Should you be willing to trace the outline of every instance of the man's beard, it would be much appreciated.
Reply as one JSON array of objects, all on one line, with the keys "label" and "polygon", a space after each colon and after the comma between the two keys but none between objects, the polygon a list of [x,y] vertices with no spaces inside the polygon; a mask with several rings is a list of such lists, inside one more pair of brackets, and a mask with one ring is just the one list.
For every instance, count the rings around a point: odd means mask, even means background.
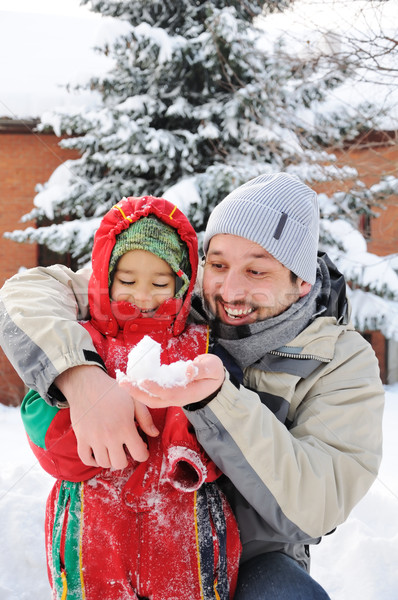
[{"label": "man's beard", "polygon": [[224,305],[227,305],[230,309],[243,307],[246,309],[251,309],[251,313],[256,313],[256,317],[252,322],[262,321],[271,318],[278,316],[287,310],[299,299],[299,295],[296,290],[292,290],[291,295],[292,293],[293,300],[284,304],[276,304],[275,302],[262,305],[256,303],[239,300],[235,302],[225,302],[220,294],[218,294],[212,297],[212,303],[215,307],[215,312],[211,307],[210,303],[205,295],[204,298],[204,306],[208,314],[212,320],[223,322],[222,315],[226,312]]}]

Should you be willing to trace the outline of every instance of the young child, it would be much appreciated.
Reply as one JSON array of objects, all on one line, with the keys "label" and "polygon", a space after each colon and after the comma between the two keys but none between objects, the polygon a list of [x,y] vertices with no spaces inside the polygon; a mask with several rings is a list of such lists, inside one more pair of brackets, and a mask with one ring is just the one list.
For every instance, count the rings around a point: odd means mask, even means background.
[{"label": "young child", "polygon": [[[36,392],[30,391],[22,403],[22,416],[31,446],[44,469],[57,479],[48,499],[46,513],[46,543],[48,570],[54,600],[119,600],[131,599],[172,600],[230,600],[234,594],[241,548],[238,529],[231,509],[215,481],[220,473],[200,447],[181,408],[155,409],[151,411],[159,436],[146,438],[150,458],[141,464],[130,457],[128,467],[119,471],[87,466],[78,458],[76,438],[71,426],[69,409],[50,406]],[[89,285],[90,321],[82,324],[91,335],[95,346],[109,374],[115,377],[117,369],[125,373],[129,351],[147,334],[161,345],[162,364],[191,359],[207,351],[207,327],[186,324],[197,270],[198,256],[196,234],[184,215],[165,199],[149,197],[123,199],[105,215],[95,237],[92,256],[93,271]]]}]

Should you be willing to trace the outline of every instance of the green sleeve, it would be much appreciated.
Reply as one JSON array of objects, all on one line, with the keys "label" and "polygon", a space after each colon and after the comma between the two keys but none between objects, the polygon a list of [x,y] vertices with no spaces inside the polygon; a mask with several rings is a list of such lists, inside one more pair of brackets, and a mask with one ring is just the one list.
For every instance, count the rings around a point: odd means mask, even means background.
[{"label": "green sleeve", "polygon": [[45,437],[48,429],[53,419],[60,409],[50,405],[34,390],[30,390],[23,399],[21,407],[21,414],[23,423],[26,431],[31,441],[38,446],[45,449]]}]

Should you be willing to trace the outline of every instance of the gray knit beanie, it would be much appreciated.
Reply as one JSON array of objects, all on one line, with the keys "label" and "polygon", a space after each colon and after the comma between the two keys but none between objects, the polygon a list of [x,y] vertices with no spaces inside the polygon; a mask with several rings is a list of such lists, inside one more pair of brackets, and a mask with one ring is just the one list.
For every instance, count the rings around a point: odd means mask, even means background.
[{"label": "gray knit beanie", "polygon": [[316,192],[294,177],[284,173],[268,175],[260,175],[235,190],[217,205],[210,215],[204,236],[203,247],[206,255],[211,237],[222,233],[240,236],[257,243],[301,279],[313,285],[316,279],[317,257],[319,230],[319,211]]}]

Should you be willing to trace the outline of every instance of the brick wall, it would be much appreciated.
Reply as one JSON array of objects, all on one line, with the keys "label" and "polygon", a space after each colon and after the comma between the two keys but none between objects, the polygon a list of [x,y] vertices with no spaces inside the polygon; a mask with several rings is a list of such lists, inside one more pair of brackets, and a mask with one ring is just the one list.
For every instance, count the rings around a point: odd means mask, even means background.
[{"label": "brick wall", "polygon": [[[398,170],[398,137],[397,132],[375,132],[363,137],[343,150],[334,152],[337,158],[337,165],[341,166],[346,165],[356,168],[362,181],[369,187],[379,180],[380,174],[397,176]],[[384,256],[398,252],[398,196],[390,196],[384,203],[385,209],[374,206],[374,211],[380,215],[372,220],[367,243],[369,252],[379,255]],[[333,191],[342,190],[349,187],[349,182],[345,185],[338,182],[331,184],[316,186],[317,191],[323,191],[333,189]]]},{"label": "brick wall", "polygon": [[[20,244],[4,239],[3,233],[33,225],[33,223],[19,223],[21,216],[29,212],[33,207],[33,199],[35,195],[35,187],[37,183],[45,183],[56,167],[69,158],[77,158],[77,152],[63,150],[58,147],[59,138],[52,134],[34,134],[26,123],[19,125],[10,123],[8,127],[0,128],[0,288],[5,280],[15,274],[21,266],[30,267],[37,265],[37,246],[33,244]],[[18,405],[24,393],[23,384],[0,348],[0,403]]]},{"label": "brick wall", "polygon": [[[353,143],[343,150],[335,152],[338,166],[348,165],[356,168],[362,181],[369,187],[380,179],[380,174],[397,176],[398,170],[398,139],[397,132],[372,132]],[[362,232],[367,234],[367,248],[369,252],[382,256],[398,253],[398,196],[391,196],[383,202],[384,208],[373,206],[373,210],[380,216],[370,221],[370,228]],[[393,350],[396,351],[396,344],[386,340],[379,331],[364,332],[365,337],[370,342],[379,360],[380,372],[383,383],[394,383],[397,379],[397,369],[394,361]],[[343,184],[336,182],[331,184],[315,186],[318,192],[343,190],[349,187],[349,183]]]}]

